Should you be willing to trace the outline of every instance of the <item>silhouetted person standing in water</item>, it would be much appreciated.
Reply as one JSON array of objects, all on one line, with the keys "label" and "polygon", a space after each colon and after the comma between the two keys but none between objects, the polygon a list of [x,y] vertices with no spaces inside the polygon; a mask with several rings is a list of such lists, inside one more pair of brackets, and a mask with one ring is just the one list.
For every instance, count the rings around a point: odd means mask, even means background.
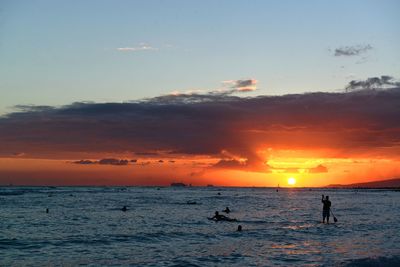
[{"label": "silhouetted person standing in water", "polygon": [[323,203],[323,214],[322,212],[323,218],[323,223],[325,223],[325,217],[327,220],[328,225],[329,223],[330,211],[331,204],[331,201],[329,200],[329,196],[326,196],[325,199],[323,194],[321,202]]}]

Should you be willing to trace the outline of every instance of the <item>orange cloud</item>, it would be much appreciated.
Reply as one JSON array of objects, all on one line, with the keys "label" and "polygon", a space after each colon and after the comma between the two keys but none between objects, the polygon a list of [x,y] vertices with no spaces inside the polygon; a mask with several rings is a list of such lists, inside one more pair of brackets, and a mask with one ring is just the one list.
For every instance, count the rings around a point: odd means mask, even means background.
[{"label": "orange cloud", "polygon": [[[201,184],[214,174],[219,178],[213,182],[220,184],[247,184],[249,180],[258,185],[267,185],[286,180],[285,173],[298,173],[298,185],[321,185],[334,177],[339,180],[352,174],[351,179],[358,179],[353,170],[358,170],[363,173],[361,166],[370,170],[363,179],[392,177],[400,174],[395,166],[398,162],[400,153],[400,128],[399,117],[400,87],[383,90],[365,90],[343,93],[313,93],[307,94],[242,98],[225,93],[169,95],[130,103],[78,103],[61,107],[20,107],[22,111],[9,114],[0,118],[0,157],[13,159],[14,169],[10,170],[5,164],[0,166],[0,178],[4,181],[12,177],[21,177],[23,171],[34,176],[39,172],[45,177],[51,171],[47,168],[26,168],[24,159],[42,159],[41,164],[49,164],[45,159],[59,159],[65,162],[56,171],[60,173],[70,171],[85,178],[98,176],[106,178],[102,168],[110,168],[110,177],[125,177],[129,183],[145,183],[142,177],[154,177],[148,180],[164,183],[168,180],[167,173],[176,178],[188,180],[193,184]],[[380,160],[379,167],[388,171],[379,170],[377,166],[353,163],[359,159]],[[247,181],[228,180],[228,172]],[[129,159],[133,157],[139,162],[134,164]],[[74,161],[79,164],[66,164],[65,161]],[[323,175],[325,180],[317,180]],[[125,167],[116,169],[116,165]]]}]

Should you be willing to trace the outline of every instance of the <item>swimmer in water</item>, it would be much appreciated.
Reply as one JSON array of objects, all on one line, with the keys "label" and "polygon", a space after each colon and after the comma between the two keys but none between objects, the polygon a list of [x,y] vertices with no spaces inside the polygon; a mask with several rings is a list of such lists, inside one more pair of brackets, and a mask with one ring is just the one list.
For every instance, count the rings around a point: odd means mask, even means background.
[{"label": "swimmer in water", "polygon": [[226,216],[222,215],[220,215],[218,211],[216,211],[214,216],[208,219],[211,219],[209,220],[222,221],[237,221],[236,219],[232,219]]},{"label": "swimmer in water", "polygon": [[229,207],[226,207],[224,211],[223,209],[223,212],[228,213],[230,213],[230,211]]}]

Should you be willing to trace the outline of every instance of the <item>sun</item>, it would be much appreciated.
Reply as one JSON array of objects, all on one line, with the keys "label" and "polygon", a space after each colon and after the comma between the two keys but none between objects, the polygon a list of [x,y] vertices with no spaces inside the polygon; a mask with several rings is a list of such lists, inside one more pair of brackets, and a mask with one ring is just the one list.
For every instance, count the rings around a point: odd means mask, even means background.
[{"label": "sun", "polygon": [[291,185],[295,185],[296,183],[296,179],[292,177],[288,178],[288,184]]}]

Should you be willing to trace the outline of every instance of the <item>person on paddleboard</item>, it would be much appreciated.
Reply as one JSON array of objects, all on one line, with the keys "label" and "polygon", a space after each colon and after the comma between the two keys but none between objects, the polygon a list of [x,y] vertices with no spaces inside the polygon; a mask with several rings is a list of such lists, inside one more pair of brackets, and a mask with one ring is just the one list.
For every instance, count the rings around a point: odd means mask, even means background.
[{"label": "person on paddleboard", "polygon": [[331,201],[329,200],[329,196],[326,196],[325,199],[323,194],[321,202],[323,203],[323,214],[322,212],[323,218],[323,223],[325,223],[325,217],[329,225],[330,209],[331,205]]}]

